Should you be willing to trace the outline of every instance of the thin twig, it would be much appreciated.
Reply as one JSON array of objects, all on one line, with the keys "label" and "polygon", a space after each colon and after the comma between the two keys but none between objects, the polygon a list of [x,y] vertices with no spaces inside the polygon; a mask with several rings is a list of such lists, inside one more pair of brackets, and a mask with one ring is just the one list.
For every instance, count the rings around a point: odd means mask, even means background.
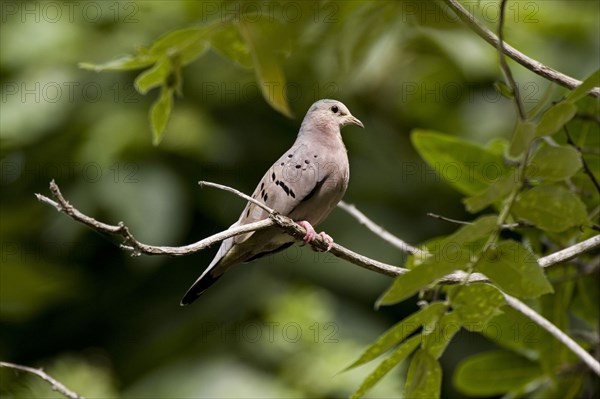
[{"label": "thin twig", "polygon": [[[269,213],[269,219],[282,228],[289,234],[297,240],[301,242],[306,234],[306,230],[289,218],[279,214],[273,209],[236,189],[227,186],[204,181],[198,182],[202,186],[207,186],[220,189],[229,192],[254,203]],[[354,252],[334,242],[329,251],[332,255],[350,262],[372,271],[376,271],[389,276],[395,276],[407,272],[407,269],[402,268],[377,261]],[[314,249],[321,251],[327,250],[328,244],[321,236],[317,236],[310,244]]]},{"label": "thin twig", "polygon": [[600,234],[599,234],[569,247],[538,259],[538,263],[540,266],[545,268],[557,264],[574,258],[582,254],[595,249],[600,248]]},{"label": "thin twig", "polygon": [[[194,243],[179,247],[165,246],[153,246],[137,241],[122,222],[118,225],[111,225],[100,222],[82,213],[70,204],[63,196],[57,184],[51,180],[50,189],[57,201],[52,200],[40,194],[35,195],[42,202],[50,205],[60,212],[67,214],[74,220],[99,232],[123,236],[131,246],[121,244],[122,249],[139,252],[148,255],[157,255],[180,256],[193,254],[207,248],[220,241],[233,236],[259,230],[277,225],[298,240],[302,240],[306,232],[302,227],[289,218],[278,214],[270,208],[263,204],[270,216],[266,219],[242,226],[235,226]],[[390,276],[395,276],[406,273],[408,269],[384,263],[356,253],[334,242],[330,251],[333,255],[346,260],[358,266]],[[547,256],[537,259],[541,267],[548,267],[558,263],[563,262],[600,246],[600,234],[579,243]],[[360,222],[373,227],[372,231],[402,251],[406,250],[405,242],[379,226],[360,211],[354,207],[358,211],[349,213]],[[235,189],[214,183],[204,182],[204,185],[221,189],[231,192],[245,199],[251,198]],[[457,283],[464,277],[463,272],[454,272],[440,280],[447,283]],[[326,250],[328,244],[318,236],[309,244],[317,250]],[[475,272],[468,282],[475,282],[484,281]],[[424,251],[417,249],[416,255],[427,255]],[[347,207],[340,207],[348,212]]]},{"label": "thin twig", "polygon": [[462,225],[467,225],[471,224],[471,222],[458,220],[450,218],[430,212],[426,214],[429,218],[430,217],[444,221],[455,224]]},{"label": "thin twig", "polygon": [[581,113],[577,112],[574,118],[574,119],[578,119],[590,121],[595,122],[595,123],[600,125],[600,116],[593,114]]},{"label": "thin twig", "polygon": [[600,194],[600,185],[589,166],[583,155],[581,148],[577,146],[570,135],[566,125],[564,125],[563,128],[566,134],[567,138],[567,143],[576,149],[579,154],[580,159],[585,173],[589,177],[599,194]]},{"label": "thin twig", "polygon": [[[573,89],[580,85],[582,82],[545,65],[534,59],[533,59],[517,50],[512,46],[505,44],[504,48],[505,54],[529,70],[537,74],[566,88]],[[470,27],[473,31],[487,42],[497,48],[499,40],[497,36],[485,26],[478,21],[469,11],[462,6],[458,0],[444,0],[447,5],[455,12],[460,19]],[[588,95],[598,98],[600,97],[600,88],[596,87],[589,91]]]},{"label": "thin twig", "polygon": [[16,370],[26,372],[37,376],[47,382],[51,385],[52,390],[56,391],[70,399],[84,399],[82,396],[70,390],[66,386],[49,375],[41,369],[38,369],[30,367],[7,362],[0,362],[0,367],[10,368]]},{"label": "thin twig", "polygon": [[424,254],[424,251],[412,246],[399,238],[391,234],[382,227],[376,224],[368,218],[359,210],[353,205],[340,200],[337,206],[344,210],[354,217],[359,223],[363,225],[383,239],[402,251],[410,254],[419,256]]},{"label": "thin twig", "polygon": [[571,338],[561,330],[548,320],[519,300],[507,294],[503,293],[507,304],[520,312],[529,318],[565,345],[598,375],[600,376],[600,363],[591,355]]},{"label": "thin twig", "polygon": [[230,192],[251,202],[255,204],[263,209],[269,213],[273,213],[276,212],[265,204],[257,200],[234,188],[219,184],[211,182],[205,181],[199,181],[198,183],[201,187],[206,186],[211,187]]},{"label": "thin twig", "polygon": [[139,241],[130,233],[128,228],[123,222],[113,225],[101,222],[84,214],[70,204],[64,197],[57,184],[53,179],[50,183],[50,189],[56,201],[40,194],[36,194],[37,199],[44,203],[49,204],[59,211],[66,214],[76,221],[81,223],[97,231],[102,233],[121,236],[125,241],[119,246],[123,249],[131,251],[134,256],[142,254],[151,255],[162,255],[179,256],[188,255],[202,250],[209,247],[214,244],[230,237],[254,231],[261,230],[273,226],[275,223],[269,219],[263,220],[242,226],[236,226],[222,232],[218,233],[192,244],[177,247],[167,246],[156,246],[145,244]]},{"label": "thin twig", "polygon": [[503,31],[505,15],[505,7],[507,0],[502,0],[500,4],[500,12],[498,28],[498,41],[497,48],[499,55],[500,66],[507,82],[512,91],[519,118],[522,121],[526,120],[527,116],[520,94],[519,88],[514,79],[512,72],[507,63],[504,50],[505,44],[503,36]]},{"label": "thin twig", "polygon": [[[133,255],[157,255],[180,256],[193,254],[209,247],[227,238],[234,236],[277,226],[296,239],[301,242],[306,234],[305,229],[289,218],[279,214],[260,202],[256,203],[269,213],[269,218],[241,226],[235,226],[194,243],[188,245],[176,247],[168,246],[156,246],[145,244],[137,240],[129,231],[128,227],[122,222],[117,225],[111,225],[96,220],[84,214],[74,207],[65,199],[54,179],[50,183],[50,189],[56,201],[40,194],[36,194],[37,199],[51,206],[60,212],[67,214],[74,220],[102,233],[121,236],[126,241],[119,246],[125,250],[131,251]],[[409,270],[381,262],[356,253],[334,242],[329,252],[335,256],[366,269],[390,276],[396,276]],[[254,202],[257,201],[237,190],[227,186],[209,182],[200,182],[205,186],[213,187],[230,192],[244,199]],[[312,248],[321,251],[325,251],[329,245],[319,234],[310,244]]]},{"label": "thin twig", "polygon": [[[600,363],[582,348],[565,333],[559,329],[549,321],[532,309],[517,299],[503,292],[507,304],[528,317],[547,331],[570,349],[597,374],[600,375]],[[573,258],[583,253],[598,247],[600,247],[600,234],[570,247],[547,256],[538,259],[538,264],[542,267],[547,267]],[[483,273],[470,273],[463,271],[456,271],[447,275],[439,280],[440,283],[448,283],[452,284],[466,282],[470,283],[477,282],[489,282],[489,280]],[[377,225],[361,213],[361,219],[365,219],[376,226]],[[388,242],[395,245],[393,240],[381,237]],[[371,230],[377,235],[378,231],[376,228]]]},{"label": "thin twig", "polygon": [[[73,207],[65,200],[54,180],[49,185],[57,203],[39,194],[37,196],[41,201],[68,215],[75,220],[100,231],[123,236],[134,244],[135,248],[145,253],[154,255],[158,254],[181,255],[197,252],[196,250],[189,250],[190,247],[208,239],[203,240],[198,243],[183,247],[153,247],[136,241],[123,223],[115,226],[99,222],[85,215]],[[380,262],[354,252],[334,243],[329,253],[335,256],[361,267],[389,276],[396,276],[407,273],[408,269]],[[585,252],[600,246],[600,234],[589,239],[558,252],[539,259],[538,262],[541,267],[547,267],[575,257]],[[263,220],[263,228],[276,225],[298,240],[302,240],[306,233],[305,229],[289,218],[278,214],[264,205],[269,214],[269,219]],[[444,283],[461,283],[466,279],[468,283],[488,281],[487,277],[480,273],[473,273],[467,274],[462,271],[456,271],[439,280]],[[398,238],[390,239],[393,235],[381,228],[371,229],[376,235],[383,234],[387,241],[401,250],[406,249],[405,245],[399,245],[405,242]],[[232,188],[212,183],[207,185],[234,193],[247,200],[248,196]],[[321,250],[326,250],[328,243],[318,237],[310,243],[312,247]],[[209,238],[210,239],[218,236],[220,240],[233,235],[232,228]],[[595,360],[590,365],[590,359],[582,358],[596,372],[600,367]],[[360,222],[368,221],[371,226],[378,226],[360,212]],[[517,300],[505,294],[508,299],[507,304],[514,307]],[[557,329],[549,332],[554,335],[565,335],[561,330]],[[569,342],[570,338],[566,336],[561,338],[561,342]],[[523,311],[525,304],[519,304],[517,310]],[[358,213],[351,213],[352,216],[358,219]],[[539,324],[539,318],[531,320]],[[536,311],[532,311],[524,314],[531,317],[529,314]],[[219,240],[215,239],[213,243]]]},{"label": "thin twig", "polygon": [[[449,218],[444,216],[429,212],[427,216],[444,221],[451,223],[462,225],[468,225],[472,222],[458,220],[456,219]],[[504,224],[502,225],[502,229],[512,229],[522,227],[529,227],[529,225],[525,223],[521,222],[517,222],[517,223],[508,224]]]}]

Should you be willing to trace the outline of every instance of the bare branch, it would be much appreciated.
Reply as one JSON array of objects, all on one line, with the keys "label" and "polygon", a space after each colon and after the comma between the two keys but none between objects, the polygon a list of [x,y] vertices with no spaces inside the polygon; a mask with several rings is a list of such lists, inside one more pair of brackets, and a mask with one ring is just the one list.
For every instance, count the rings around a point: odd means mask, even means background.
[{"label": "bare branch", "polygon": [[[465,221],[449,218],[444,216],[429,212],[427,216],[444,221],[460,225],[467,225],[471,224],[471,222]],[[516,222],[518,223],[506,224],[502,225],[502,229],[511,229],[521,227],[528,227],[529,225],[525,223],[521,222]]]},{"label": "bare branch", "polygon": [[[504,48],[505,54],[529,70],[549,80],[569,89],[573,89],[580,85],[582,82],[545,65],[534,59],[520,52],[513,47],[505,43]],[[466,24],[478,35],[490,44],[497,48],[499,41],[498,37],[491,31],[477,20],[469,11],[462,6],[458,0],[443,0],[457,15]],[[596,87],[589,91],[588,95],[598,98],[600,97],[600,88]]]},{"label": "bare branch", "polygon": [[[597,374],[600,375],[600,363],[581,347],[565,333],[542,316],[517,299],[503,292],[507,304],[528,317],[547,331],[570,349]],[[548,267],[561,262],[574,258],[576,256],[600,246],[600,235],[598,235],[579,243],[550,255],[538,259],[538,262],[541,267]],[[439,283],[449,284],[483,282],[489,282],[489,280],[483,273],[469,273],[462,271],[456,271],[438,280]],[[360,213],[361,218],[369,222],[378,227],[374,222],[367,218],[364,214]],[[370,230],[377,234],[379,229],[375,228]],[[384,239],[388,242],[394,244],[394,240]]]},{"label": "bare branch", "polygon": [[[121,222],[117,225],[112,225],[100,222],[84,214],[71,205],[64,197],[56,183],[51,180],[50,189],[56,201],[36,193],[38,200],[51,206],[57,210],[66,214],[74,220],[102,233],[120,236],[124,238],[124,243],[119,246],[125,250],[132,251],[132,255],[163,255],[178,256],[189,255],[200,251],[227,238],[237,235],[260,230],[274,226],[278,226],[298,241],[303,241],[306,231],[291,219],[279,214],[272,209],[237,190],[227,186],[209,182],[201,182],[201,185],[217,188],[233,193],[242,198],[256,203],[269,213],[269,218],[246,225],[233,227],[192,244],[177,247],[167,246],[152,246],[138,241],[129,231],[128,227]],[[396,276],[409,270],[381,262],[356,253],[334,242],[329,252],[335,256],[366,269],[390,276]],[[315,250],[324,251],[328,248],[328,243],[321,236],[317,236],[310,244]]]},{"label": "bare branch", "polygon": [[399,238],[391,234],[383,228],[372,221],[353,205],[340,200],[338,207],[344,210],[354,217],[359,223],[365,226],[374,233],[397,248],[404,252],[414,255],[423,255],[423,251],[410,245]]},{"label": "bare branch", "polygon": [[[129,249],[150,255],[187,255],[198,251],[226,238],[251,231],[276,225],[299,241],[305,236],[306,230],[289,218],[279,214],[262,203],[262,207],[269,212],[269,218],[249,225],[234,227],[193,244],[182,247],[158,247],[146,245],[136,241],[123,223],[116,226],[99,222],[77,210],[65,200],[56,183],[52,180],[50,188],[57,202],[39,194],[35,195],[43,202],[68,215],[75,220],[101,232],[123,236],[131,245],[131,249],[121,244],[122,248]],[[408,269],[380,262],[354,252],[335,243],[329,252],[333,255],[361,267],[389,276],[396,276],[407,273]],[[600,247],[600,234],[563,250],[539,259],[540,267],[547,267],[573,258],[587,251]],[[362,223],[369,227],[371,231],[402,251],[409,249],[404,241],[394,236],[373,222],[355,207],[344,203],[341,207],[346,210],[351,209],[350,214]],[[438,282],[448,284],[482,282],[489,281],[487,277],[480,273],[467,273],[463,271],[456,271],[442,278]],[[595,360],[591,362],[589,358],[580,356],[582,349],[574,349],[573,345],[578,345],[555,326],[550,333],[556,336],[561,336],[560,340],[577,354],[596,372],[600,367]],[[536,312],[528,308],[514,297],[504,294],[507,299],[507,304],[522,312],[545,329],[541,316],[535,317],[530,314]],[[249,200],[247,195],[229,187],[213,183],[203,182],[204,185],[221,189],[235,194],[244,199]],[[309,244],[314,248],[322,251],[326,250],[328,244],[319,236]],[[414,255],[427,256],[427,252],[417,249]]]},{"label": "bare branch", "polygon": [[[235,226],[194,243],[188,245],[176,247],[168,246],[154,246],[138,242],[122,222],[117,225],[112,225],[100,222],[84,214],[71,205],[63,196],[57,184],[51,180],[50,189],[57,201],[48,198],[40,194],[35,195],[42,202],[50,205],[59,211],[65,213],[73,219],[99,232],[121,236],[126,240],[120,247],[126,250],[134,251],[134,254],[182,256],[198,252],[216,243],[233,236],[263,229],[277,225],[299,241],[305,236],[306,230],[289,218],[279,214],[264,204],[259,205],[269,212],[269,218],[253,223],[242,226]],[[406,273],[408,269],[384,263],[356,253],[334,242],[329,252],[335,256],[348,261],[358,266],[390,276],[395,276]],[[402,251],[419,256],[427,256],[426,252],[408,245],[404,241],[388,232],[371,220],[354,206],[343,203],[340,207],[348,212],[362,224],[366,225],[371,231],[389,243]],[[547,267],[570,259],[600,246],[600,234],[584,241],[550,255],[537,259],[541,267]],[[203,182],[204,185],[221,189],[235,194],[247,200],[251,197],[232,188],[215,183]],[[450,273],[439,281],[446,283],[459,283],[464,276],[464,272],[459,272]],[[326,250],[328,243],[319,236],[309,244],[315,249],[322,251]],[[467,282],[474,282],[487,281],[486,277],[477,273],[472,273]]]},{"label": "bare branch", "polygon": [[600,247],[600,234],[579,243],[573,245],[557,252],[538,259],[540,266],[545,268],[577,257],[579,255]]},{"label": "bare branch", "polygon": [[[334,242],[329,252],[333,255],[369,270],[390,276],[396,276],[409,271],[403,268],[387,264],[367,257],[354,252]],[[264,204],[233,188],[226,186],[210,182],[203,181],[199,184],[216,188],[233,193],[256,204],[268,212],[270,219],[298,241],[302,241],[306,233],[303,227],[297,224],[291,219],[279,214],[274,210]],[[327,251],[328,244],[320,235],[309,244],[315,249],[322,251]]]},{"label": "bare branch", "polygon": [[211,182],[205,181],[198,181],[200,187],[206,186],[216,188],[233,193],[234,194],[255,204],[271,214],[275,212],[272,208],[269,207],[265,204],[257,200],[234,188],[219,184]]},{"label": "bare branch", "polygon": [[503,293],[507,304],[520,312],[529,318],[565,345],[598,375],[600,376],[600,362],[597,360],[571,338],[561,330],[548,320],[519,300],[507,294]]},{"label": "bare branch", "polygon": [[583,155],[582,149],[576,145],[572,138],[566,125],[564,125],[563,128],[566,134],[567,138],[567,143],[571,145],[572,147],[576,149],[579,154],[580,160],[581,160],[584,172],[590,179],[598,192],[600,194],[600,185],[589,166],[586,160]]},{"label": "bare branch", "polygon": [[112,235],[120,235],[124,240],[120,247],[126,250],[132,251],[132,255],[136,256],[141,254],[152,255],[164,255],[177,256],[188,255],[202,250],[216,243],[233,236],[250,232],[264,229],[275,224],[272,220],[268,219],[242,226],[236,226],[192,244],[178,247],[166,246],[154,246],[142,243],[136,239],[129,231],[128,227],[121,222],[117,225],[106,224],[84,214],[74,207],[65,199],[56,183],[53,179],[50,183],[50,189],[56,201],[37,193],[36,196],[41,202],[51,205],[60,212],[67,214],[74,220],[83,224],[99,232]]},{"label": "bare branch", "polygon": [[52,377],[46,373],[42,369],[38,369],[7,362],[0,362],[0,367],[10,368],[16,370],[26,372],[37,376],[47,382],[51,385],[52,390],[56,391],[70,399],[84,399],[83,397],[74,392],[69,389],[63,384]]},{"label": "bare branch", "polygon": [[514,100],[518,113],[520,121],[526,120],[527,116],[520,94],[519,88],[515,81],[511,70],[506,62],[505,51],[505,42],[503,36],[503,32],[505,12],[505,7],[507,0],[501,0],[500,9],[500,13],[498,31],[498,41],[497,48],[499,55],[500,66],[505,76],[505,78],[511,89],[514,97]]}]

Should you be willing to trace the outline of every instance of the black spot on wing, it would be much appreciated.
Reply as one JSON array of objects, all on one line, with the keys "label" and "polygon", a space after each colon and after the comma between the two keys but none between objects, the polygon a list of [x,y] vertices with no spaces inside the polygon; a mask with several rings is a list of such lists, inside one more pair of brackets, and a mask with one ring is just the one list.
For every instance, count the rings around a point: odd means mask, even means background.
[{"label": "black spot on wing", "polygon": [[279,187],[281,187],[286,194],[287,195],[289,196],[290,189],[289,188],[284,182],[280,181],[278,183]]},{"label": "black spot on wing", "polygon": [[293,245],[293,242],[292,242],[281,245],[280,247],[270,251],[260,252],[262,253],[257,254],[250,258],[244,261],[244,263],[246,263],[262,257],[268,255],[281,251]]},{"label": "black spot on wing", "polygon": [[301,201],[303,202],[307,201],[314,196],[317,191],[321,188],[324,183],[324,180],[320,180],[315,186]]}]

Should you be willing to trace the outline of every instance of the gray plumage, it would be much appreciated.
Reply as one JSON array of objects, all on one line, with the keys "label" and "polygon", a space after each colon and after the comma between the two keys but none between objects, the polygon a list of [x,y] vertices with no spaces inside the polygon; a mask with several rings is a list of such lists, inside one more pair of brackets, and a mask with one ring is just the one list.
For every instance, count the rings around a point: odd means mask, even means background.
[{"label": "gray plumage", "polygon": [[[338,101],[326,99],[315,102],[309,109],[302,123],[296,140],[290,149],[283,154],[264,175],[254,192],[252,197],[303,225],[307,230],[306,242],[314,238],[314,227],[322,222],[342,198],[347,188],[349,176],[349,167],[346,149],[343,143],[340,130],[344,125],[353,124],[363,127],[362,123],[350,113],[346,106]],[[189,304],[195,300],[219,278],[230,267],[236,264],[249,261],[285,248],[294,243],[294,239],[277,228],[267,229],[236,236],[223,241],[216,255],[208,267],[186,293],[181,301],[182,305]],[[265,219],[268,215],[263,209],[249,202],[238,220],[231,227],[242,225]]]}]

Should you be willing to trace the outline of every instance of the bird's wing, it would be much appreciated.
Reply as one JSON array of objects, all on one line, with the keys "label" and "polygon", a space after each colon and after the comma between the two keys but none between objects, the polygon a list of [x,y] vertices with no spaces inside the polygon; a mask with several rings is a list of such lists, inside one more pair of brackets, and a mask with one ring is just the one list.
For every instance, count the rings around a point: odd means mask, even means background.
[{"label": "bird's wing", "polygon": [[[308,145],[300,143],[295,145],[278,159],[263,177],[253,193],[252,197],[283,215],[288,216],[304,201],[310,199],[328,177],[329,170],[322,167],[325,156],[311,149]],[[238,222],[242,225],[261,220],[268,216],[267,212],[256,204],[249,202],[246,206]],[[241,243],[250,237],[253,233],[244,234],[233,239],[235,243]]]},{"label": "bird's wing", "polygon": [[[303,202],[311,198],[315,192],[319,190],[330,172],[325,168],[320,168],[321,162],[325,156],[312,150],[305,144],[295,144],[292,148],[282,155],[265,174],[256,188],[252,197],[264,203],[271,208],[286,216]],[[271,253],[287,246],[292,239],[273,229],[248,233],[229,238],[223,241],[217,253],[209,265],[184,296],[181,303],[186,304],[191,303],[217,280],[231,265],[257,258],[267,253]],[[265,210],[250,201],[246,206],[240,218],[232,227],[247,224],[264,219],[269,215]]]}]

